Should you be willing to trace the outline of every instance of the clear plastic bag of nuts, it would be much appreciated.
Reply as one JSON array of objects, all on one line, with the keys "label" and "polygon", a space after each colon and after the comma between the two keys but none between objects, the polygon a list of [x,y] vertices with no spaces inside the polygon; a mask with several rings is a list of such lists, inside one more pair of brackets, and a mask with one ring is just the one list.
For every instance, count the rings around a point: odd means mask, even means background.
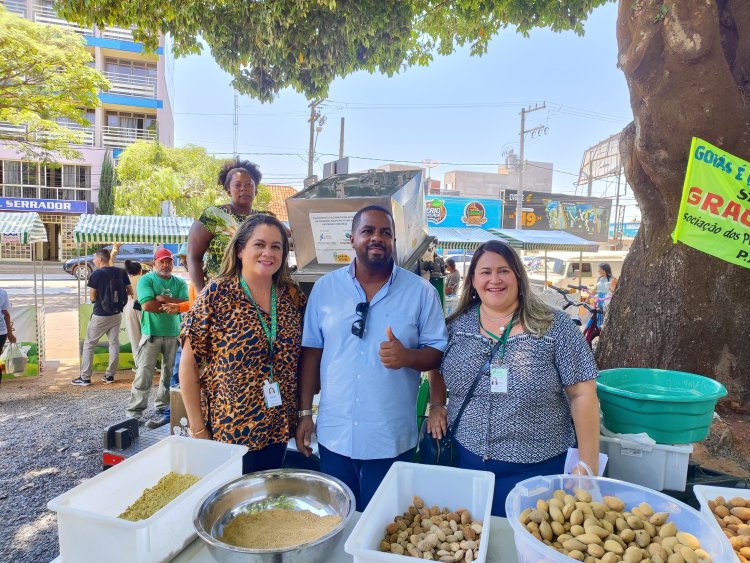
[{"label": "clear plastic bag of nuts", "polygon": [[469,509],[461,508],[452,511],[446,507],[441,509],[437,506],[427,507],[420,497],[414,496],[411,504],[403,514],[395,517],[393,522],[386,526],[384,537],[379,545],[381,551],[423,559],[452,563],[470,563],[478,558],[483,526],[481,521],[473,520]]},{"label": "clear plastic bag of nuts", "polygon": [[550,499],[537,499],[536,507],[523,510],[518,519],[535,538],[570,558],[587,563],[635,563],[643,561],[654,563],[709,563],[713,560],[706,551],[702,549],[698,538],[689,533],[681,532],[669,518],[669,512],[655,512],[648,503],[643,502],[628,509],[622,500],[613,496],[604,496],[601,502],[593,501],[591,494],[583,489],[578,488],[570,492],[560,489],[555,491]]}]

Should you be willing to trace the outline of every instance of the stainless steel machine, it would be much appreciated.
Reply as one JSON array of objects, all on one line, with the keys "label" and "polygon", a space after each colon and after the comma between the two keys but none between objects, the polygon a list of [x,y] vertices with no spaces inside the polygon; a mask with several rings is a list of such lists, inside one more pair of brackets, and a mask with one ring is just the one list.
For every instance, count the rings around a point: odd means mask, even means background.
[{"label": "stainless steel machine", "polygon": [[354,256],[350,238],[352,218],[358,210],[369,205],[379,205],[391,211],[395,222],[395,243],[394,258],[399,266],[421,274],[425,267],[420,261],[434,239],[428,235],[420,170],[389,172],[378,170],[372,170],[367,172],[332,176],[305,189],[286,201],[289,223],[295,248],[297,270],[293,275],[306,291],[321,276],[351,262]]}]

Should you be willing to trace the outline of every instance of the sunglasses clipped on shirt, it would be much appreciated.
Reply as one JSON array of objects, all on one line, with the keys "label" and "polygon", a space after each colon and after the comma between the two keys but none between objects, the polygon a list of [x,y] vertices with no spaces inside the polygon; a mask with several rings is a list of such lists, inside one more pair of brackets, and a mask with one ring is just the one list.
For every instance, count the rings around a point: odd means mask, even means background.
[{"label": "sunglasses clipped on shirt", "polygon": [[370,303],[366,301],[358,303],[355,311],[359,318],[352,323],[351,330],[352,334],[362,339],[365,331],[365,325],[367,317],[369,311]]}]

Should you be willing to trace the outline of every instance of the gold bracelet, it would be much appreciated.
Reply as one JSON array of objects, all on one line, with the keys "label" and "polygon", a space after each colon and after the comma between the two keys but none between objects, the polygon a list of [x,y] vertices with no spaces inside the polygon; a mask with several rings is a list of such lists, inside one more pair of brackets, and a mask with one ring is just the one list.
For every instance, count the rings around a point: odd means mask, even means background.
[{"label": "gold bracelet", "polygon": [[191,435],[195,436],[196,435],[201,433],[202,432],[207,430],[207,427],[204,425],[201,429],[197,431],[192,431],[191,429]]}]

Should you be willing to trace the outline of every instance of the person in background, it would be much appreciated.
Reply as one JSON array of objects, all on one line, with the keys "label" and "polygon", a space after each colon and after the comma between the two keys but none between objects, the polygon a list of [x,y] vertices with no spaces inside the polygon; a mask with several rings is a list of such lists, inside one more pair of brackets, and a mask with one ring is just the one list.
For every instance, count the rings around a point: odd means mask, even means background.
[{"label": "person in background", "polygon": [[453,258],[447,258],[445,263],[448,274],[445,280],[445,296],[456,296],[460,282],[460,275],[456,268],[455,262]]},{"label": "person in background", "polygon": [[243,457],[243,473],[282,467],[289,438],[294,435],[298,417],[297,386],[298,364],[301,349],[303,310],[306,298],[288,274],[289,243],[283,225],[274,217],[258,214],[247,219],[232,237],[226,250],[219,273],[198,296],[185,318],[181,334],[182,354],[180,365],[180,385],[192,435],[196,438],[245,445],[251,450]]},{"label": "person in background", "polygon": [[600,263],[598,269],[599,277],[596,284],[596,293],[604,293],[609,301],[617,286],[618,280],[617,278],[613,276],[610,264],[606,263]]},{"label": "person in background", "polygon": [[106,248],[95,251],[92,261],[96,269],[91,274],[87,284],[90,289],[90,298],[94,305],[92,315],[88,325],[81,357],[81,371],[79,376],[70,383],[79,386],[86,386],[91,385],[94,351],[101,337],[106,334],[109,344],[109,363],[105,375],[101,378],[104,383],[114,383],[114,375],[119,363],[119,333],[122,316],[122,311],[127,301],[126,297],[121,305],[110,302],[105,303],[109,294],[108,287],[112,281],[120,281],[127,295],[132,297],[134,293],[130,280],[126,272],[120,268],[109,266],[110,260],[110,253]]},{"label": "person in background", "polygon": [[228,204],[217,206],[211,206],[205,209],[198,220],[193,223],[189,233],[188,243],[189,253],[187,257],[189,276],[198,293],[203,289],[207,279],[215,277],[218,273],[225,250],[231,237],[248,217],[259,212],[252,209],[253,204],[262,175],[257,165],[248,161],[234,160],[226,161],[218,176],[218,183],[223,186],[230,199]]},{"label": "person in background", "polygon": [[160,377],[155,403],[158,418],[163,417],[164,411],[169,405],[169,383],[173,369],[180,329],[180,314],[167,312],[166,305],[185,302],[188,297],[187,286],[184,280],[172,275],[173,263],[172,253],[167,248],[161,248],[156,251],[154,258],[154,270],[141,278],[138,284],[137,290],[143,313],[141,329],[142,336],[136,361],[136,374],[132,385],[129,403],[126,409],[128,416],[137,418],[144,423],[143,412],[147,408],[158,356],[162,357]]},{"label": "person in background", "polygon": [[[196,298],[195,288],[191,280],[187,279],[188,291],[188,300],[180,303],[165,303],[163,307],[165,311],[172,314],[177,313],[183,315],[189,311]],[[182,347],[178,340],[178,345],[175,357],[174,366],[170,382],[170,389],[175,388],[179,388],[179,368],[182,352]],[[171,408],[171,400],[170,405],[164,410],[163,415],[152,418],[146,422],[146,427],[151,428],[157,428],[170,422]],[[175,255],[189,274],[187,260],[187,243],[182,243]]]},{"label": "person in background", "polygon": [[[110,251],[110,257],[107,265],[112,267],[116,266],[116,258],[123,243],[113,243],[112,247]],[[135,287],[135,284],[132,285]]]},{"label": "person in background", "polygon": [[396,265],[392,256],[395,243],[395,228],[391,212],[381,206],[368,206],[357,212],[352,221],[351,240],[356,257],[350,265],[325,275],[314,284],[306,311],[300,377],[300,422],[296,437],[297,449],[306,456],[311,456],[312,404],[314,394],[320,387],[320,400],[317,423],[321,470],[344,481],[355,494],[358,512],[364,510],[393,462],[411,460],[417,441],[416,406],[421,374],[438,366],[447,342],[445,322],[437,293],[428,281]]},{"label": "person in background", "polygon": [[[13,326],[10,314],[11,304],[7,292],[2,288],[0,288],[0,352],[2,352],[6,341],[10,343],[16,343],[16,338],[13,332]],[[2,378],[0,377],[0,383]]]},{"label": "person in background", "polygon": [[[551,309],[531,290],[526,271],[516,252],[504,242],[490,241],[480,246],[473,256],[464,284],[459,307],[448,319],[449,344],[439,372],[430,373],[430,410],[427,427],[434,438],[442,438],[450,422],[458,447],[460,467],[494,472],[496,478],[491,515],[505,516],[505,497],[517,482],[532,476],[562,473],[568,448],[577,445],[581,462],[573,473],[591,472],[597,474],[599,454],[599,405],[596,392],[597,369],[593,356],[580,331],[565,313]],[[458,429],[452,426],[459,410],[467,402]],[[481,369],[480,380],[471,396],[466,396]],[[446,386],[451,396],[446,408]]]},{"label": "person in background", "polygon": [[125,320],[126,328],[131,345],[131,349],[134,362],[137,357],[141,336],[142,309],[137,294],[137,285],[144,273],[141,265],[138,261],[126,260],[123,264],[131,282],[131,286],[135,289],[131,300],[129,300],[124,309],[123,313]]}]

